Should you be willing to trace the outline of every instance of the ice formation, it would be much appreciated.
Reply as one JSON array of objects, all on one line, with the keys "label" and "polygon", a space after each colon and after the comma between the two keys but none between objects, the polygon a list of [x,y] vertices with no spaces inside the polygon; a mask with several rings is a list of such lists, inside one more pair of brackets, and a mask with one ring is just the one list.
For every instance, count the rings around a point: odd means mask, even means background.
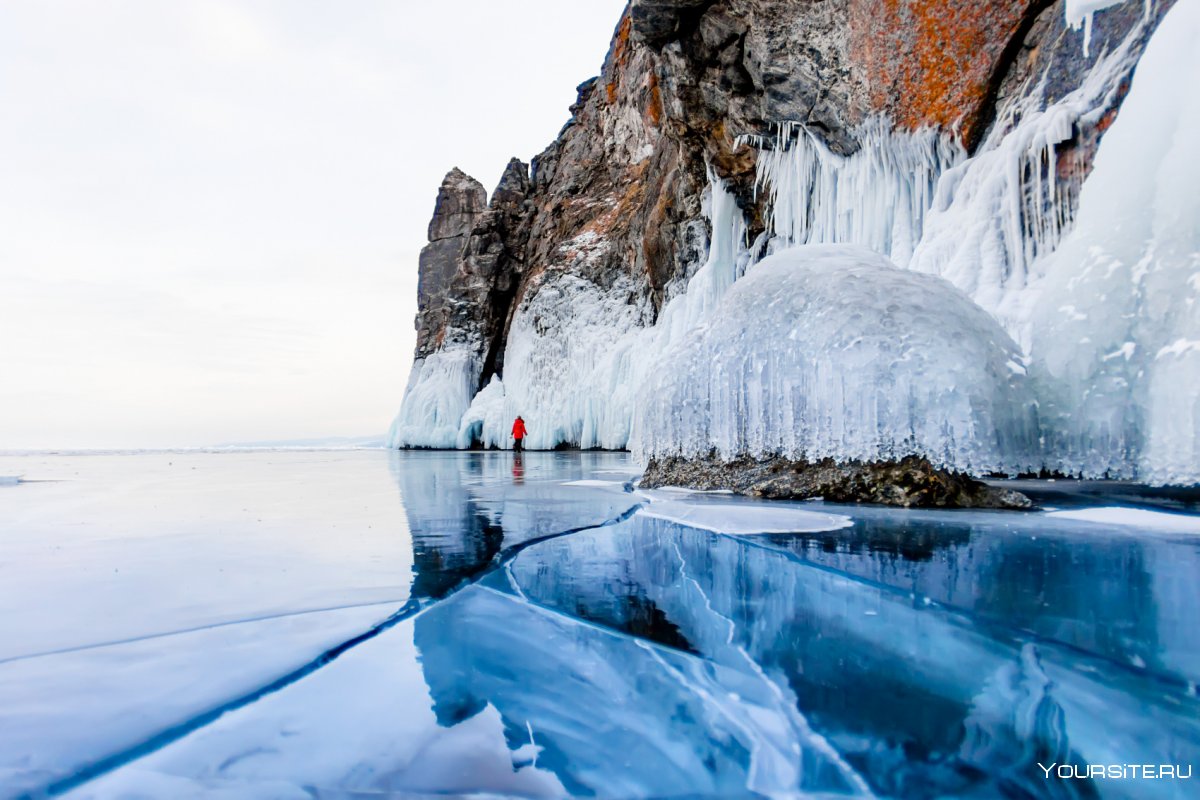
[{"label": "ice formation", "polygon": [[[1090,55],[1090,48],[1092,28],[1094,14],[1109,7],[1121,4],[1126,0],[1065,0],[1065,19],[1067,26],[1073,30],[1083,29],[1083,51],[1085,56]],[[1148,13],[1154,0],[1144,0]]]},{"label": "ice formation", "polygon": [[451,346],[413,364],[401,409],[387,435],[388,447],[408,446],[449,449],[459,446],[459,434],[463,419],[476,393],[481,367],[476,357],[468,349],[457,349]]},{"label": "ice formation", "polygon": [[1172,7],[1147,46],[1122,111],[1101,143],[1092,173],[1082,188],[1076,227],[1045,264],[1047,278],[1035,317],[1032,372],[1041,400],[1049,450],[1068,472],[1139,479],[1155,483],[1190,483],[1200,477],[1200,187],[1200,158],[1195,147],[1200,135],[1200,95],[1177,88],[1200,83],[1200,4],[1184,2]]},{"label": "ice formation", "polygon": [[633,450],[640,455],[704,455],[714,448],[723,456],[781,454],[794,458],[876,460],[920,453],[938,463],[973,472],[1020,471],[1033,465],[1037,425],[1017,347],[992,318],[942,279],[899,269],[877,253],[852,245],[808,245],[767,257],[731,288],[715,311],[683,341],[663,352],[634,424]]},{"label": "ice formation", "polygon": [[1017,341],[1028,348],[1032,308],[1044,270],[1040,259],[1053,252],[1072,223],[1074,184],[1056,179],[1062,158],[1080,158],[1058,148],[1071,140],[1082,124],[1094,124],[1111,108],[1134,62],[1129,40],[1111,54],[1099,58],[1080,87],[1043,109],[1044,81],[1033,92],[1009,108],[973,157],[945,171],[939,183],[910,267],[946,278],[996,317]]},{"label": "ice formation", "polygon": [[[1090,477],[1122,477],[1164,483],[1192,483],[1200,476],[1200,415],[1193,387],[1200,385],[1200,353],[1197,158],[1187,144],[1200,127],[1194,98],[1170,90],[1198,72],[1187,42],[1196,40],[1195,4],[1180,3],[1166,15],[1139,62],[1136,44],[1146,31],[1139,26],[1117,47],[1092,54],[1091,69],[1077,89],[1051,101],[1047,78],[1002,107],[986,138],[970,157],[950,137],[929,131],[890,132],[884,120],[871,120],[858,133],[859,149],[850,156],[837,156],[801,125],[782,125],[775,137],[747,140],[759,147],[758,192],[764,196],[769,242],[747,246],[745,221],[731,192],[713,175],[708,206],[712,240],[707,261],[657,315],[629,277],[605,287],[569,270],[549,266],[513,316],[503,374],[472,398],[480,367],[452,349],[419,363],[390,440],[395,445],[509,447],[511,419],[520,413],[528,420],[530,448],[635,446],[640,452],[699,451],[702,440],[726,453],[745,447],[851,458],[919,448],[944,464],[974,469],[1040,466]],[[734,283],[760,272],[753,259],[798,245],[855,244],[888,257],[900,268],[940,277],[967,295],[1019,345],[996,344],[1011,372],[975,365],[982,385],[970,388],[951,362],[924,361],[921,374],[955,381],[959,396],[991,397],[986,410],[947,407],[940,422],[915,418],[911,432],[899,407],[885,420],[869,402],[824,417],[783,413],[796,399],[780,395],[750,413],[755,425],[695,418],[686,434],[681,415],[640,413],[667,402],[651,390],[679,371],[662,354],[710,352],[709,379],[753,382],[726,389],[746,402],[762,379],[775,391],[798,391],[758,372],[749,354],[739,379],[714,372],[718,357],[734,359],[747,342],[717,311]],[[1002,411],[995,382],[1028,367],[1045,447],[1033,452],[1027,411]],[[1076,138],[1081,130],[1097,128],[1117,104],[1135,65],[1139,70],[1115,124],[1105,135],[1083,189],[1062,173],[1082,174],[1086,164]],[[741,288],[747,325],[762,322],[748,307],[769,302],[792,303],[761,278]],[[1067,24],[1089,30],[1091,16],[1114,4],[1113,0],[1073,0],[1065,5]],[[695,396],[672,395],[696,408],[718,396],[717,387],[694,384]],[[587,257],[598,246],[591,232],[566,245]],[[929,310],[919,315],[932,329],[948,323]],[[867,304],[854,312],[867,320],[872,299],[846,289]],[[1018,389],[1014,407],[1027,409],[1026,387]],[[711,331],[720,329],[727,339],[718,346]]]},{"label": "ice formation", "polygon": [[689,527],[731,535],[744,535],[806,532],[811,533],[838,530],[853,526],[853,520],[848,516],[801,509],[789,506],[760,506],[741,503],[721,504],[654,500],[637,513],[641,516],[670,521]]},{"label": "ice formation", "polygon": [[1139,535],[1149,531],[1173,533],[1185,533],[1200,534],[1200,517],[1192,515],[1171,513],[1131,507],[1097,507],[1089,508],[1047,512],[1047,516],[1056,519],[1081,521],[1112,526],[1121,526],[1133,528]]},{"label": "ice formation", "polygon": [[495,375],[487,386],[482,389],[475,397],[466,413],[462,416],[457,439],[457,448],[466,449],[477,443],[486,448],[502,449],[505,445],[508,428],[513,418],[505,416],[504,401],[505,397],[503,381]]},{"label": "ice formation", "polygon": [[762,139],[753,140],[762,148],[757,163],[757,184],[769,196],[768,228],[774,235],[773,247],[829,243],[858,244],[885,255],[901,266],[907,266],[922,235],[925,214],[931,208],[936,185],[942,172],[966,157],[961,147],[949,137],[927,129],[914,133],[892,131],[884,119],[873,119],[859,131],[859,149],[847,158],[832,152],[806,127],[788,122],[778,129],[778,145],[767,149]]}]

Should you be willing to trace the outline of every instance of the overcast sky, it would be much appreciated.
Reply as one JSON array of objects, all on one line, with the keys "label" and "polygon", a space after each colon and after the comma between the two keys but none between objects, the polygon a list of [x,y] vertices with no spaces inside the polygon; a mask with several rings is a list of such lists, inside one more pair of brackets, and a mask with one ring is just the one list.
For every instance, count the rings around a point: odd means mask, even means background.
[{"label": "overcast sky", "polygon": [[380,434],[399,406],[411,356],[417,261],[441,176],[457,165],[493,188],[510,156],[532,157],[551,141],[566,120],[576,84],[598,72],[625,0],[354,0],[0,0],[0,445],[0,449],[187,446],[230,442]]}]

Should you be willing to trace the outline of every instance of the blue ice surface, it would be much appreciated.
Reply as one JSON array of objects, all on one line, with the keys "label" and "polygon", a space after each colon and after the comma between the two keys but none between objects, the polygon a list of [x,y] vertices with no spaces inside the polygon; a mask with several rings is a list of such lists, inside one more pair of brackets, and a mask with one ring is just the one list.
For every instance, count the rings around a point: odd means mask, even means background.
[{"label": "blue ice surface", "polygon": [[[731,536],[639,512],[648,503],[686,504],[717,521],[744,507],[747,521],[764,503],[730,496],[633,492],[637,469],[620,453],[355,453],[316,461],[302,454],[226,454],[197,462],[210,473],[255,476],[254,491],[274,497],[285,485],[301,499],[274,503],[281,530],[309,525],[309,536],[333,536],[333,549],[290,562],[295,583],[271,583],[269,594],[213,586],[211,593],[165,611],[125,609],[121,634],[92,641],[63,614],[63,629],[39,648],[12,641],[0,662],[0,795],[217,797],[496,795],[526,797],[1189,797],[1194,782],[1047,778],[1039,764],[1200,764],[1200,537],[1055,518],[1036,513],[894,510],[818,503],[771,504],[773,508],[850,517],[850,527],[808,532]],[[16,545],[24,531],[51,537],[99,514],[127,519],[151,512],[134,505],[61,505],[45,513],[27,491],[72,492],[71,485],[16,488],[13,495],[35,505],[19,527],[0,523],[0,554],[33,560],[38,551]],[[1164,501],[1134,488],[1030,483],[1047,507],[1088,507]],[[236,514],[221,518],[237,535],[217,548],[290,559],[287,540],[238,529]],[[358,545],[360,562],[336,549],[361,521],[347,509],[370,504],[371,531]],[[338,534],[311,526],[335,501],[315,488],[337,483]],[[139,472],[140,487],[161,467],[113,458],[103,475]],[[105,535],[91,558],[149,558]],[[403,564],[374,564],[373,552],[411,552]],[[371,590],[397,599],[377,607],[362,575],[379,569]],[[214,477],[170,491],[197,492],[210,499]],[[158,507],[155,526],[170,531],[172,510]],[[154,636],[135,636],[139,621],[154,622]],[[336,608],[340,585],[347,599],[370,601]],[[49,574],[66,585],[77,579],[71,571]],[[391,484],[390,501],[370,492]],[[39,639],[29,625],[17,638]]]}]

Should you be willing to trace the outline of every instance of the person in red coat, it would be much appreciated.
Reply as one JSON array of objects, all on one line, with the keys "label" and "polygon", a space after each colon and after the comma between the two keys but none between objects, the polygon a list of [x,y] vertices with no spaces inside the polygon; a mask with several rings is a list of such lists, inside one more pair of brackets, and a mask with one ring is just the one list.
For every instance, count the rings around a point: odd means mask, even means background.
[{"label": "person in red coat", "polygon": [[512,434],[514,441],[514,452],[520,452],[524,450],[523,441],[527,434],[527,431],[522,417],[518,416],[513,423]]}]

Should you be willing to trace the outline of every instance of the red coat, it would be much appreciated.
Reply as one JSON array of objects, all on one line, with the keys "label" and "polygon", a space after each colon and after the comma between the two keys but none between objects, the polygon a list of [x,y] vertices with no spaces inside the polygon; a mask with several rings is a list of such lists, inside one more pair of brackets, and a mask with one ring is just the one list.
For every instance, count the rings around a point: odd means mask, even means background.
[{"label": "red coat", "polygon": [[518,419],[513,422],[512,435],[514,439],[520,440],[525,437],[527,432],[523,420]]}]

